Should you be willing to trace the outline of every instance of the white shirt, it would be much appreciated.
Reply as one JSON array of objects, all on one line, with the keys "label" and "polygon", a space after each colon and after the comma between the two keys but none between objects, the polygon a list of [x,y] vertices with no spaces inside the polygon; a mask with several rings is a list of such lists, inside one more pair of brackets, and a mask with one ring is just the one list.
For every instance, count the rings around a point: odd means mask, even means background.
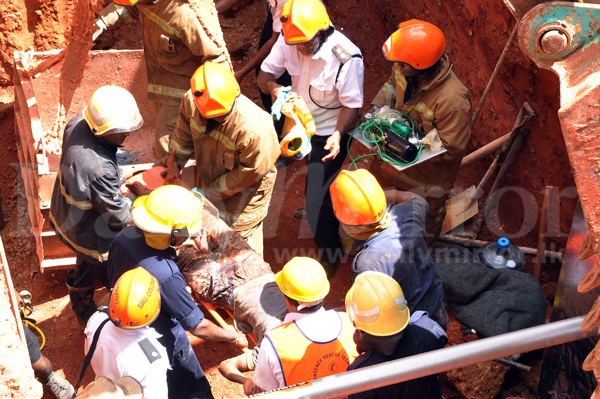
[{"label": "white shirt", "polygon": [[[113,380],[125,376],[131,376],[140,382],[143,387],[143,399],[164,399],[168,397],[168,392],[166,374],[169,364],[168,357],[165,349],[156,339],[162,336],[152,328],[143,328],[135,330],[128,330],[116,327],[110,320],[102,330],[90,364],[95,372],[96,380],[100,376],[104,376]],[[84,350],[87,356],[94,334],[101,322],[108,318],[108,314],[101,312],[96,312],[90,319],[85,330],[86,337]],[[138,342],[147,338],[161,357],[151,364]]]},{"label": "white shirt", "polygon": [[[331,310],[327,311],[322,308],[317,311],[309,314],[297,313],[288,313],[285,318],[283,324],[294,321],[298,323],[301,321],[301,331],[309,339],[315,342],[329,342],[337,338],[341,329],[341,320],[335,311]],[[276,351],[269,339],[263,339],[260,346],[259,354],[252,380],[256,384],[263,389],[268,391],[284,387],[285,385],[280,362]]]},{"label": "white shirt", "polygon": [[269,5],[273,20],[272,29],[273,27],[273,32],[278,32],[279,34],[282,30],[282,24],[280,20],[281,10],[283,6],[288,0],[268,0]]},{"label": "white shirt", "polygon": [[336,30],[323,44],[317,53],[311,56],[305,56],[300,53],[296,45],[286,45],[283,35],[280,35],[272,50],[261,66],[261,70],[279,78],[286,69],[292,78],[292,90],[301,96],[306,103],[315,121],[317,129],[317,135],[326,136],[333,134],[341,108],[330,110],[320,107],[334,108],[342,106],[350,108],[361,108],[363,104],[363,93],[364,67],[362,58],[352,58],[344,64],[340,72],[336,84],[336,77],[341,63],[332,50],[333,46],[338,44],[346,50],[350,55],[361,54],[360,50],[347,38]]}]

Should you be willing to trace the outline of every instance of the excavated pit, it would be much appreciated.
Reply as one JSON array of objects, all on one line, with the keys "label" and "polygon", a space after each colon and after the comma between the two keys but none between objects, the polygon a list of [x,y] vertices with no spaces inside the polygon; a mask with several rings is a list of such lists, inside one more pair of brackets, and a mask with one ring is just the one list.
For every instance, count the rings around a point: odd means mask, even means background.
[{"label": "excavated pit", "polygon": [[[32,46],[37,52],[62,48],[70,41],[68,30],[79,2],[75,0],[0,0],[0,159],[4,159],[4,167],[0,169],[0,186],[4,215],[7,222],[2,237],[16,290],[28,289],[33,295],[36,311],[33,316],[46,334],[48,345],[43,354],[51,359],[58,371],[72,381],[77,379],[83,358],[83,337],[69,308],[64,270],[39,272],[39,256],[31,222],[31,200],[27,198],[27,179],[19,165],[13,106],[13,51]],[[552,206],[548,243],[555,251],[564,248],[576,202],[574,183],[557,115],[559,104],[558,78],[550,72],[538,69],[513,43],[473,131],[469,152],[509,132],[524,101],[530,102],[537,114],[527,142],[512,167],[504,186],[508,188],[501,198],[496,222],[484,228],[478,239],[493,240],[500,235],[509,236],[516,245],[537,247],[540,214],[545,186],[556,186],[560,194]],[[436,23],[445,33],[448,43],[447,51],[456,74],[470,90],[476,106],[516,21],[501,0],[426,0],[422,2],[396,2],[388,0],[324,0],[334,24],[361,48],[365,59],[365,103],[371,100],[389,75],[392,66],[381,55],[381,45],[401,21],[416,18]],[[298,162],[280,171],[268,218],[265,222],[265,258],[277,272],[291,256],[316,254],[307,223],[292,217],[294,210],[303,206],[304,165]],[[535,397],[540,364],[540,355],[529,354],[534,370],[530,374],[510,372],[503,384],[505,369],[492,365],[458,371],[442,376],[446,398],[472,397],[483,398]],[[264,16],[260,1],[246,1],[220,17],[224,39],[231,55],[234,69],[239,69],[256,51]],[[85,105],[85,98],[94,90],[88,85],[117,84],[132,90],[138,101],[145,105],[145,86],[117,81],[114,65],[146,74],[140,66],[125,59],[105,65],[89,64],[81,87],[74,91],[66,121]],[[239,353],[237,349],[225,344],[204,342],[192,336],[191,341],[217,397],[243,397],[239,386],[223,379],[216,369],[221,360]],[[141,49],[142,37],[139,25],[127,25],[105,32],[94,46],[96,50]],[[332,292],[326,300],[326,307],[340,307],[351,282],[350,257],[340,268],[332,282]],[[455,187],[456,192],[478,183],[493,159],[492,155],[462,170]],[[560,269],[559,264],[544,264],[541,281],[551,306]],[[56,116],[60,90],[43,86],[43,80],[38,80],[39,104],[52,104],[49,115]],[[242,92],[260,104],[252,72],[242,83]],[[454,320],[449,332],[451,342],[458,343],[472,338],[462,336],[459,322]],[[44,73],[59,79],[60,67],[58,63]],[[51,130],[54,120],[41,118],[43,131]],[[141,108],[150,130],[153,118],[148,109]],[[29,376],[23,376],[22,386],[30,386]],[[88,371],[84,384],[92,381],[93,373]],[[355,142],[352,153],[362,150]],[[529,256],[528,273],[533,270]],[[101,296],[105,290],[98,290],[96,295]]]}]

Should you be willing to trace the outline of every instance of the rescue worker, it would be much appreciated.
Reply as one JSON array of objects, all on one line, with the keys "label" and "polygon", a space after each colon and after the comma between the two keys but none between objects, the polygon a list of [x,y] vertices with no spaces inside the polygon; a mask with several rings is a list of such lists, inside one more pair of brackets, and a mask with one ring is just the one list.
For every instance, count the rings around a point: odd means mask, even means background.
[{"label": "rescue worker", "polygon": [[[189,86],[189,80],[199,66],[208,61],[220,63],[231,69],[230,58],[223,39],[217,14],[212,7],[208,7],[209,2],[193,1],[196,12],[188,0],[114,0],[114,2],[104,9],[96,22],[98,29],[94,34],[94,38],[118,22],[130,22],[139,19],[143,29],[143,44],[148,80],[148,99],[151,110],[156,119],[154,150],[157,159],[161,160],[168,156],[170,141],[176,125],[179,113],[179,106]],[[198,10],[203,15],[197,15]]]},{"label": "rescue worker", "polygon": [[110,286],[113,287],[120,276],[126,272],[140,266],[154,276],[160,285],[161,309],[158,317],[151,325],[161,336],[158,340],[166,349],[171,367],[167,372],[167,384],[170,398],[184,399],[189,398],[213,398],[209,383],[203,372],[186,335],[186,331],[205,340],[230,342],[241,347],[247,347],[248,343],[244,334],[222,329],[206,319],[186,290],[186,284],[174,261],[175,253],[174,247],[178,247],[190,237],[198,237],[203,233],[202,214],[204,197],[179,186],[168,185],[157,188],[150,195],[139,197],[133,205],[132,216],[134,226],[129,226],[116,236],[111,246],[108,267]]},{"label": "rescue worker", "polygon": [[[356,328],[354,340],[361,355],[348,367],[348,371],[362,368],[442,348],[449,342],[444,331],[422,311],[410,312],[401,287],[394,279],[382,273],[376,272],[366,272],[358,276],[346,296],[345,303],[348,316]],[[390,398],[403,399],[442,399],[441,385],[437,374],[421,378],[363,392],[349,395],[347,399],[386,399]]]},{"label": "rescue worker", "polygon": [[241,93],[239,86],[232,73],[224,65],[208,62],[198,68],[191,80],[191,89],[187,91],[181,104],[179,117],[171,145],[176,154],[178,166],[182,168],[186,161],[192,157],[196,159],[197,173],[197,187],[206,193],[206,198],[219,209],[221,218],[234,230],[239,232],[254,250],[263,255],[263,220],[266,216],[276,176],[275,163],[280,154],[278,142],[271,117]]},{"label": "rescue worker", "polygon": [[[48,388],[57,399],[72,399],[75,390],[69,381],[54,372],[52,363],[50,359],[41,354],[40,345],[37,336],[22,322],[23,329],[24,333],[30,361],[35,377]],[[25,302],[20,294],[15,291],[18,304],[19,310],[25,308]]]},{"label": "rescue worker", "polygon": [[127,90],[114,86],[104,86],[96,90],[81,114],[74,117],[66,125],[63,137],[62,154],[53,191],[49,216],[49,223],[59,239],[76,253],[76,267],[66,276],[71,306],[77,317],[79,325],[84,328],[89,318],[97,309],[93,301],[94,283],[97,278],[105,287],[109,287],[106,264],[110,244],[114,236],[126,226],[130,219],[129,209],[132,201],[122,195],[120,189],[121,176],[116,157],[117,150],[131,132],[139,129],[143,122],[134,98]]},{"label": "rescue worker", "polygon": [[394,187],[403,191],[414,191],[426,199],[429,205],[429,210],[425,226],[427,234],[426,239],[428,245],[431,249],[436,245],[446,213],[445,202],[454,183],[471,134],[472,107],[470,93],[451,70],[452,66],[446,54],[446,40],[441,30],[430,23],[413,19],[400,24],[399,29],[391,35],[383,45],[383,53],[386,59],[394,63],[391,75],[371,103],[371,108],[375,111],[386,105],[407,115],[413,120],[417,132],[422,135],[426,135],[435,129],[447,152],[442,155],[405,169],[398,171],[394,166],[379,159],[374,160],[370,168],[383,187]]},{"label": "rescue worker", "polygon": [[356,122],[363,102],[363,86],[364,68],[360,50],[342,34],[334,29],[323,4],[318,0],[291,0],[285,3],[281,11],[282,33],[262,65],[258,78],[259,89],[276,99],[284,87],[275,81],[287,70],[292,77],[292,90],[305,100],[316,124],[317,132],[311,139],[312,151],[307,158],[307,170],[305,190],[306,202],[306,214],[315,242],[321,253],[319,260],[330,277],[334,274],[342,251],[338,230],[340,226],[333,213],[328,187],[339,172],[347,153],[348,132]]},{"label": "rescue worker", "polygon": [[167,373],[169,362],[165,347],[158,342],[159,334],[149,326],[159,315],[160,307],[160,290],[158,281],[141,266],[124,273],[117,281],[111,293],[108,308],[102,308],[90,318],[85,331],[86,338],[84,349],[86,356],[92,349],[91,364],[97,379],[102,376],[115,380],[121,377],[130,376],[136,379],[143,388],[143,399],[164,399],[168,397],[167,380]]},{"label": "rescue worker", "polygon": [[[445,329],[447,318],[444,301],[445,300],[442,281],[435,271],[435,266],[425,240],[425,232],[424,225],[429,205],[424,199],[413,193],[393,190],[385,193],[373,175],[364,168],[354,171],[342,171],[330,187],[335,214],[347,234],[362,244],[361,248],[354,258],[352,266],[353,279],[357,279],[360,274],[369,271],[381,272],[395,279],[401,286],[405,287],[404,292],[409,308],[413,311],[425,311]],[[390,204],[386,208],[386,193]]]},{"label": "rescue worker", "polygon": [[280,272],[276,274],[275,280],[283,293],[289,311],[284,320],[284,324],[266,333],[262,342],[252,382],[259,391],[267,391],[316,379],[344,372],[358,354],[352,338],[354,331],[347,314],[332,310],[326,311],[323,307],[324,298],[329,291],[330,286],[322,266],[314,259],[303,257],[295,257],[288,262]]}]

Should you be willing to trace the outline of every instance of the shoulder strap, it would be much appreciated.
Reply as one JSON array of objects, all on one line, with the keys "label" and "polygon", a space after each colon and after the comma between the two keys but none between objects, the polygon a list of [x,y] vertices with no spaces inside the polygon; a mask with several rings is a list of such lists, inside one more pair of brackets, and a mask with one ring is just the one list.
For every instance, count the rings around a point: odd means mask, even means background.
[{"label": "shoulder strap", "polygon": [[111,319],[107,318],[99,325],[93,337],[92,343],[86,356],[84,360],[82,368],[79,379],[74,389],[74,393],[71,399],[75,399],[78,390],[81,382],[90,363],[97,345],[100,334],[101,331],[107,322],[111,321]]},{"label": "shoulder strap", "polygon": [[150,363],[152,363],[162,358],[158,350],[147,337],[144,339],[138,342],[139,345],[145,355]]},{"label": "shoulder strap", "polygon": [[332,51],[336,57],[340,61],[340,65],[337,72],[334,84],[337,84],[338,78],[341,70],[344,65],[352,58],[363,58],[361,54],[352,54],[352,55],[339,44],[337,44],[332,47]]}]

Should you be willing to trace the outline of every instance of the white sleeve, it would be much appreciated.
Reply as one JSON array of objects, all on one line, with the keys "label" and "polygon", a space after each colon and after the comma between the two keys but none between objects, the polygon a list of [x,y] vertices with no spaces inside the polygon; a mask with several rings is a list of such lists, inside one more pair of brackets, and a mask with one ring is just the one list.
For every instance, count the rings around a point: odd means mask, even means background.
[{"label": "white sleeve", "polygon": [[280,388],[285,386],[281,369],[277,355],[273,346],[266,334],[262,341],[256,366],[252,380],[253,382],[264,390],[268,391]]},{"label": "white sleeve", "polygon": [[355,57],[350,59],[341,69],[336,86],[339,92],[339,99],[343,106],[350,108],[361,108],[363,104],[364,63],[362,58]]},{"label": "white sleeve", "polygon": [[273,32],[281,33],[282,29],[282,24],[280,20],[281,10],[285,1],[278,1],[275,7],[271,6],[270,12],[271,12],[273,20],[272,26]]},{"label": "white sleeve", "polygon": [[277,41],[274,45],[270,53],[267,57],[263,62],[261,66],[261,70],[274,76],[278,78],[286,71],[285,62],[285,53],[287,44],[285,43],[283,35],[280,35]]}]

